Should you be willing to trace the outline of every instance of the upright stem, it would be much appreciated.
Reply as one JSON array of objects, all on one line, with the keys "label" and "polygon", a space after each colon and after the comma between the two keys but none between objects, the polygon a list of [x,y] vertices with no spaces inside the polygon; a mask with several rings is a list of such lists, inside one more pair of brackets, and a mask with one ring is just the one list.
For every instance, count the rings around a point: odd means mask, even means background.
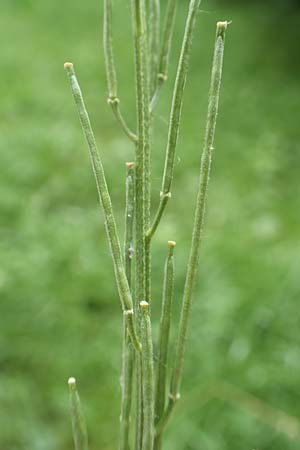
[{"label": "upright stem", "polygon": [[141,334],[143,350],[141,355],[142,361],[143,383],[143,408],[144,422],[143,429],[142,450],[153,450],[154,432],[154,388],[153,353],[152,335],[149,308],[149,304],[145,301],[140,302],[141,314]]},{"label": "upright stem", "polygon": [[[126,318],[124,315],[123,322],[123,339],[122,362],[121,389],[121,403],[120,426],[120,441],[119,450],[130,450],[129,441],[130,419],[132,399],[133,358],[133,347],[129,337],[127,327]],[[134,212],[134,163],[126,163],[126,196],[125,219],[125,243],[124,248],[125,258],[125,271],[130,288],[131,286],[131,274],[132,258],[134,253],[133,246],[133,234]]]},{"label": "upright stem", "polygon": [[170,389],[169,402],[165,415],[158,427],[158,431],[162,429],[171,413],[174,405],[180,395],[180,390],[183,368],[188,325],[192,300],[192,295],[195,283],[204,218],[211,164],[219,102],[222,73],[224,49],[225,37],[225,33],[228,23],[226,22],[217,22],[217,28],[215,46],[212,70],[207,119],[204,145],[201,162],[199,183],[191,247],[186,277],[183,300],[175,358]]},{"label": "upright stem", "polygon": [[79,395],[77,390],[75,378],[71,377],[68,381],[69,388],[70,406],[73,435],[75,450],[88,450],[88,441],[86,425],[83,413],[81,407]]},{"label": "upright stem", "polygon": [[115,66],[113,49],[112,28],[112,7],[111,0],[104,0],[103,30],[103,44],[105,64],[107,82],[108,92],[108,103],[111,107],[114,114],[124,132],[131,140],[135,142],[137,141],[137,137],[129,128],[126,123],[126,122],[121,113],[120,106],[120,100],[117,93],[117,78]]},{"label": "upright stem", "polygon": [[106,231],[109,243],[114,266],[115,276],[122,308],[126,317],[128,329],[134,346],[138,351],[142,350],[136,334],[135,329],[132,297],[128,283],[124,267],[119,239],[111,201],[107,186],[106,180],[102,163],[98,149],[87,111],[85,106],[80,87],[78,83],[72,63],[65,63],[65,69],[69,75],[71,87],[74,99],[79,115],[82,128],[89,148],[90,156],[94,173],[101,206],[104,214]]},{"label": "upright stem", "polygon": [[136,170],[135,174],[136,202],[136,295],[138,303],[146,298],[145,245],[145,235],[146,225],[149,221],[150,199],[150,160],[149,127],[150,123],[149,104],[149,90],[148,75],[147,52],[147,41],[145,11],[145,0],[132,0],[134,40],[136,84],[137,111],[138,131],[138,140],[136,146]]},{"label": "upright stem", "polygon": [[[138,311],[140,302],[145,300],[149,294],[150,288],[150,256],[148,252],[147,257],[147,262],[146,264],[145,233],[150,221],[150,123],[149,100],[148,64],[147,45],[146,20],[145,0],[131,0],[132,6],[135,69],[136,91],[137,118],[138,140],[136,144],[135,195],[135,234],[136,262],[135,288],[137,311]],[[144,432],[143,381],[143,371],[141,355],[137,354],[136,361],[136,426],[135,449],[141,450]],[[141,322],[141,314],[138,312],[138,329],[140,330]]]},{"label": "upright stem", "polygon": [[[169,241],[168,244],[169,249],[165,264],[162,309],[160,323],[159,335],[158,358],[156,375],[155,396],[155,424],[159,423],[163,415],[165,406],[166,394],[166,388],[167,368],[169,345],[170,328],[171,322],[174,284],[174,248],[176,244],[174,241]],[[161,447],[161,434],[155,435],[154,448],[155,450],[159,450]]]},{"label": "upright stem", "polygon": [[153,223],[150,229],[148,229],[147,234],[148,238],[151,239],[155,232],[160,221],[168,201],[171,196],[171,190],[174,168],[175,152],[178,138],[180,121],[184,90],[188,68],[189,59],[192,45],[192,41],[197,15],[201,1],[202,0],[190,0],[189,9],[185,27],[185,31],[179,60],[173,95],[169,124],[169,128],[165,162],[159,206]]}]

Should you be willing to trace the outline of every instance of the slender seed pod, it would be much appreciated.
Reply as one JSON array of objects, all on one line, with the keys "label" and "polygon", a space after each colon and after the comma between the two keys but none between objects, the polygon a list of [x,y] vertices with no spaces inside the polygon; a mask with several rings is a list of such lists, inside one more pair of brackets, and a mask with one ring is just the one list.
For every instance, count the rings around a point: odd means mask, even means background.
[{"label": "slender seed pod", "polygon": [[[124,314],[123,323],[123,337],[122,360],[121,389],[121,403],[120,426],[120,439],[119,450],[129,450],[130,447],[129,442],[130,420],[132,399],[133,363],[133,357],[134,357],[132,345],[128,333],[126,316]],[[133,253],[133,233],[134,211],[134,163],[126,163],[126,194],[125,217],[125,241],[124,248],[125,270],[129,286],[131,287],[132,270],[131,269]]]},{"label": "slender seed pod", "polygon": [[75,378],[71,377],[68,381],[69,389],[70,405],[70,409],[72,425],[74,444],[75,450],[88,450],[88,441],[86,425],[83,413],[81,407],[79,395],[77,390]]},{"label": "slender seed pod", "polygon": [[187,270],[179,328],[179,331],[169,397],[169,403],[165,415],[158,427],[158,431],[162,429],[171,413],[174,405],[180,396],[180,388],[183,370],[186,343],[188,326],[192,301],[192,296],[196,278],[199,255],[207,196],[211,164],[219,102],[224,54],[225,34],[229,22],[218,22],[217,27],[210,88],[207,119],[204,145],[201,162],[198,191],[195,214],[191,247]]},{"label": "slender seed pod", "polygon": [[117,78],[115,65],[114,58],[113,46],[112,29],[112,7],[111,0],[104,0],[104,4],[103,25],[103,41],[104,57],[106,73],[107,84],[108,90],[108,103],[111,107],[114,114],[116,118],[124,132],[133,142],[137,142],[137,137],[130,129],[121,113],[120,106],[120,99],[118,98],[117,87]]},{"label": "slender seed pod", "polygon": [[150,240],[155,232],[160,221],[168,201],[171,196],[170,192],[172,184],[174,167],[175,153],[177,144],[183,99],[185,85],[188,67],[197,15],[201,1],[202,0],[190,0],[188,15],[186,21],[184,36],[177,70],[170,115],[168,137],[165,161],[161,192],[160,197],[160,202],[152,226],[147,232],[147,236]]},{"label": "slender seed pod", "polygon": [[150,105],[150,110],[152,113],[154,109],[158,100],[159,94],[162,86],[168,77],[168,73],[169,59],[173,35],[176,14],[177,4],[177,0],[168,0],[165,17],[162,35],[162,44],[159,58],[157,78],[156,89],[152,95],[152,99]]},{"label": "slender seed pod", "polygon": [[103,0],[103,44],[106,73],[108,92],[108,97],[112,99],[117,98],[117,79],[114,58],[113,50],[112,27],[112,7],[111,0]]},{"label": "slender seed pod", "polygon": [[176,14],[177,4],[177,0],[168,0],[165,19],[164,23],[163,34],[162,45],[159,64],[159,68],[158,79],[162,81],[166,81],[168,76],[168,69],[170,53],[173,35]]},{"label": "slender seed pod", "polygon": [[74,99],[79,115],[82,128],[88,145],[94,174],[100,201],[105,219],[105,225],[111,253],[114,265],[115,276],[123,311],[129,311],[128,318],[129,323],[128,328],[131,335],[132,341],[138,351],[140,351],[140,346],[136,335],[133,317],[133,306],[131,294],[125,272],[115,219],[102,163],[87,111],[85,106],[80,87],[78,83],[72,63],[65,63],[65,69],[69,75],[71,87]]},{"label": "slender seed pod", "polygon": [[150,0],[149,3],[149,53],[150,79],[150,93],[153,97],[156,88],[157,82],[158,65],[159,57],[159,51],[160,29],[160,0]]},{"label": "slender seed pod", "polygon": [[[155,390],[155,426],[159,423],[164,413],[166,398],[167,367],[169,347],[170,325],[171,325],[172,309],[174,285],[174,250],[176,243],[173,241],[168,241],[168,253],[165,264],[163,291],[162,313],[161,314],[159,335],[158,356]],[[154,450],[161,450],[161,434],[156,434],[154,442]]]}]

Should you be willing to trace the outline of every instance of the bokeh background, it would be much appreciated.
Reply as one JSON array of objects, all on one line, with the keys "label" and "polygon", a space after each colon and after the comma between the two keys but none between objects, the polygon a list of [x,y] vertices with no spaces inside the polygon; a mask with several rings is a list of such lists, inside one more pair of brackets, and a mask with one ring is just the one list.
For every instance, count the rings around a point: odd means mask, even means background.
[{"label": "bokeh background", "polygon": [[[221,103],[199,277],[191,323],[182,397],[165,437],[165,450],[297,450],[300,445],[300,314],[299,301],[300,241],[299,68],[300,14],[298,1],[255,1],[203,0],[195,38],[185,96],[172,199],[153,244],[154,320],[158,322],[164,257],[168,238],[176,241],[176,286],[173,337],[176,332],[190,239],[203,134],[216,19],[232,19],[228,32]],[[99,213],[96,192],[85,145],[63,66],[64,60],[74,61],[101,150],[121,235],[123,227],[125,161],[133,160],[133,147],[117,126],[106,103],[106,90],[101,37],[102,4],[100,0],[78,1],[2,0],[0,22],[2,34],[0,84],[0,232],[0,450],[69,450],[73,448],[68,408],[67,377],[77,376],[88,425],[91,450],[117,449],[118,436],[121,317],[102,217]],[[129,1],[114,0],[114,38],[121,102],[128,121],[134,128],[135,109]],[[172,88],[188,1],[180,0],[168,83],[164,87],[157,111],[153,147],[153,205],[158,202]]]}]

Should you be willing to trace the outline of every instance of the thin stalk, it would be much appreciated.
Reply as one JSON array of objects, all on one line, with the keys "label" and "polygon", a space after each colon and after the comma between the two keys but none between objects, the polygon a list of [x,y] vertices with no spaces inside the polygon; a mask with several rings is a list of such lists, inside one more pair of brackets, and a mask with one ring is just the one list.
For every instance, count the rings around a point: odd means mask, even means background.
[{"label": "thin stalk", "polygon": [[[126,318],[124,315],[123,322],[123,338],[122,361],[121,388],[121,403],[120,426],[120,439],[119,450],[129,450],[129,438],[132,391],[133,365],[133,348],[127,328]],[[133,246],[133,234],[134,212],[134,163],[126,163],[126,196],[125,219],[125,243],[124,248],[125,270],[129,286],[131,287],[132,258],[134,253]]]},{"label": "thin stalk", "polygon": [[135,142],[137,141],[137,137],[130,129],[127,125],[125,120],[121,113],[120,106],[120,100],[117,93],[117,78],[114,60],[113,44],[112,33],[112,7],[111,0],[104,0],[103,30],[103,40],[104,56],[106,73],[108,92],[108,103],[111,107],[114,114],[116,118],[124,132],[131,140]]},{"label": "thin stalk", "polygon": [[150,67],[150,93],[152,97],[156,89],[157,81],[158,66],[159,56],[159,50],[160,28],[160,0],[149,0],[149,7],[150,11],[149,16],[149,53],[150,59],[149,63]]},{"label": "thin stalk", "polygon": [[192,44],[193,33],[195,28],[196,20],[201,0],[190,0],[189,9],[185,27],[185,31],[179,60],[173,95],[169,124],[169,128],[165,162],[159,206],[153,223],[151,227],[147,232],[147,236],[150,240],[155,232],[167,204],[168,200],[171,196],[171,189],[173,177],[175,154],[177,144],[183,99],[184,90]]},{"label": "thin stalk", "polygon": [[177,0],[168,0],[166,10],[163,30],[162,37],[162,44],[160,54],[157,77],[157,82],[156,89],[152,98],[150,105],[150,111],[153,112],[158,99],[161,88],[164,83],[168,77],[168,73],[169,59],[172,41],[174,27],[176,14],[177,4]]},{"label": "thin stalk", "polygon": [[88,145],[94,174],[101,206],[104,214],[106,231],[109,243],[114,266],[115,276],[122,308],[123,311],[126,316],[128,329],[133,343],[137,351],[142,350],[135,331],[133,305],[132,298],[124,267],[119,239],[111,201],[107,186],[106,180],[100,156],[88,114],[85,106],[80,87],[78,83],[72,63],[65,63],[65,69],[69,75],[72,93],[79,115],[82,128]]},{"label": "thin stalk", "polygon": [[143,429],[142,450],[153,450],[154,432],[154,380],[153,357],[153,350],[151,324],[149,310],[149,303],[145,301],[140,302],[141,316],[141,333],[142,345],[143,347],[141,356],[142,360],[143,386],[143,414],[144,418]]},{"label": "thin stalk", "polygon": [[[166,398],[166,387],[167,367],[169,344],[170,330],[172,311],[174,284],[174,250],[176,243],[173,241],[168,241],[168,253],[165,264],[163,290],[162,310],[161,314],[159,334],[158,359],[156,375],[155,396],[155,424],[159,423],[164,413]],[[161,436],[156,434],[154,444],[154,449],[159,450],[161,447]]]},{"label": "thin stalk", "polygon": [[88,450],[88,441],[86,425],[83,413],[81,407],[80,400],[76,385],[76,379],[72,377],[68,380],[69,389],[70,407],[73,434],[74,444],[75,450]]},{"label": "thin stalk", "polygon": [[196,206],[194,223],[191,247],[184,290],[182,308],[179,327],[179,331],[171,382],[169,398],[169,402],[165,414],[157,428],[157,433],[161,432],[172,412],[174,406],[180,395],[180,388],[183,370],[188,325],[192,301],[192,296],[196,278],[205,212],[211,164],[219,102],[222,75],[225,35],[228,22],[218,22],[217,25],[216,37],[212,70],[208,109],[204,145],[201,162],[199,183]]}]

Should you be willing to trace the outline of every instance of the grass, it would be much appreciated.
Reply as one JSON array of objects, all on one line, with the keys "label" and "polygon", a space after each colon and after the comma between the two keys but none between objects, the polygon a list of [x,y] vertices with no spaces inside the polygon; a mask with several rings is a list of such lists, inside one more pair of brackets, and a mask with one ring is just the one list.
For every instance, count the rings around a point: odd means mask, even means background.
[{"label": "grass", "polygon": [[[123,184],[124,162],[131,159],[133,148],[116,124],[107,105],[98,3],[53,3],[4,1],[0,22],[6,41],[1,50],[1,111],[0,163],[1,243],[0,286],[1,290],[0,341],[0,448],[11,450],[49,450],[55,448],[72,449],[72,439],[68,413],[68,394],[65,384],[69,375],[76,375],[89,428],[91,448],[116,449],[118,424],[121,321],[103,224],[99,224],[97,199],[93,181],[62,65],[65,60],[74,60],[103,156],[119,224],[123,218]],[[299,310],[297,300],[299,296],[299,134],[298,91],[299,63],[296,57],[300,16],[265,7],[233,6],[214,1],[202,3],[205,11],[199,21],[185,98],[183,120],[176,162],[173,194],[159,231],[154,239],[153,275],[161,286],[166,239],[176,239],[176,261],[175,312],[178,316],[192,223],[190,219],[193,209],[204,126],[215,20],[230,17],[233,21],[226,49],[223,86],[204,243],[200,265],[200,276],[190,332],[182,400],[166,435],[166,450],[211,450],[226,449],[297,450],[300,441],[292,438],[287,424],[284,432],[279,432],[237,401],[207,396],[205,387],[212,379],[225,381],[254,395],[291,416],[300,416],[299,374],[300,366]],[[116,20],[119,36],[115,38],[122,109],[130,124],[134,121],[133,75],[122,46],[130,44],[130,10],[119,0],[114,0],[121,8]],[[157,200],[160,187],[165,133],[172,83],[171,78],[159,103],[155,149],[153,199]],[[177,39],[171,57],[173,70],[181,39]],[[160,297],[153,312],[158,317]],[[177,25],[182,32],[184,14]]]}]

